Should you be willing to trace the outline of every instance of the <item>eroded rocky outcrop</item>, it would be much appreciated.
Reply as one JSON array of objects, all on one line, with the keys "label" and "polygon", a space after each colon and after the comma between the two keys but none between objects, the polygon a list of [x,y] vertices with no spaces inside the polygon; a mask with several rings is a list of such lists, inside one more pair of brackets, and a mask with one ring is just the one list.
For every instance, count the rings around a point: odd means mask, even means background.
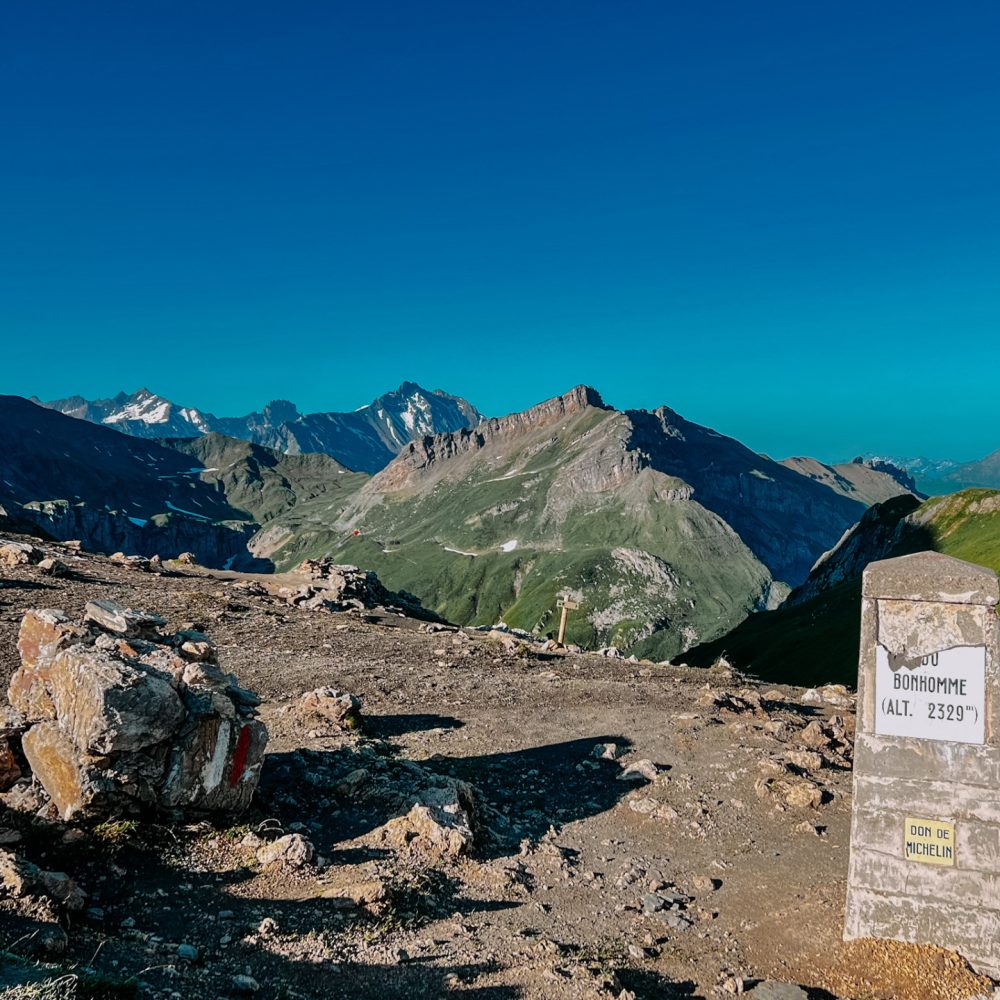
[{"label": "eroded rocky outcrop", "polygon": [[293,606],[316,611],[361,611],[381,608],[430,621],[441,621],[440,617],[424,608],[416,597],[406,592],[392,592],[383,585],[375,572],[363,570],[356,566],[336,563],[330,558],[305,560],[297,569],[297,573],[308,578],[310,582],[297,587],[281,587],[277,593]]},{"label": "eroded rocky outcrop", "polygon": [[202,565],[221,566],[227,563],[249,569],[270,568],[262,561],[254,561],[246,547],[258,526],[252,522],[235,522],[215,523],[174,514],[143,522],[116,511],[109,511],[82,503],[73,503],[63,500],[51,500],[25,504],[18,512],[22,519],[30,522],[35,528],[56,539],[82,539],[89,551],[114,553],[118,550],[147,557],[161,553],[164,557],[192,549]]},{"label": "eroded rocky outcrop", "polygon": [[198,631],[165,632],[163,618],[106,601],[88,602],[81,620],[74,620],[58,609],[29,610],[23,618],[17,643],[22,665],[11,678],[8,693],[11,708],[24,720],[20,745],[34,780],[40,783],[63,820],[100,818],[130,814],[144,809],[236,813],[247,807],[256,787],[267,737],[265,726],[254,717],[258,698],[219,668],[211,640]]}]

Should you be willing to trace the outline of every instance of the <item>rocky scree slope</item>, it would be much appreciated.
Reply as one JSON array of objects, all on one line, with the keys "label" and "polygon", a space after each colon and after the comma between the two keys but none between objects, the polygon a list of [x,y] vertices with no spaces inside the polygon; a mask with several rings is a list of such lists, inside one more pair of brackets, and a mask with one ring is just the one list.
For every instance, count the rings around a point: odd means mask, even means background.
[{"label": "rocky scree slope", "polygon": [[351,413],[331,412],[301,414],[293,403],[275,399],[261,410],[241,417],[220,417],[192,407],[181,407],[143,388],[130,395],[121,393],[110,399],[89,401],[77,396],[48,402],[32,399],[36,403],[80,419],[108,426],[130,435],[147,438],[178,438],[214,432],[259,444],[290,454],[322,453],[332,457],[349,469],[372,473],[382,468],[410,441],[428,434],[451,431],[476,424],[483,418],[470,402],[439,390],[428,391],[413,382],[404,382],[398,389]]},{"label": "rocky scree slope", "polygon": [[706,666],[723,657],[736,666],[765,679],[810,684],[833,680],[854,685],[856,681],[860,635],[861,575],[869,562],[924,551],[937,551],[1000,571],[1000,491],[972,489],[922,502],[911,496],[901,496],[872,507],[835,547],[820,558],[807,580],[791,593],[781,608],[746,620],[728,634],[687,651],[682,658],[691,665]]},{"label": "rocky scree slope", "polygon": [[492,624],[501,618],[509,625],[537,632],[552,631],[556,596],[571,592],[583,606],[570,620],[569,639],[586,647],[613,644],[645,656],[666,657],[722,633],[755,610],[777,602],[864,511],[865,505],[668,410],[619,412],[605,405],[596,390],[583,386],[524,411],[474,427],[413,442],[349,500],[343,516],[330,527],[299,536],[272,555],[279,566],[292,566],[304,557],[322,555],[372,568],[393,588],[411,591],[448,619],[465,624]]},{"label": "rocky scree slope", "polygon": [[85,548],[96,551],[169,556],[190,550],[204,565],[267,569],[266,544],[262,556],[253,556],[246,546],[264,525],[299,506],[299,516],[306,516],[311,505],[321,504],[331,517],[366,477],[352,473],[326,455],[288,456],[212,433],[193,441],[144,441],[67,417],[15,396],[0,396],[0,506],[11,523],[29,524],[54,539],[79,539]]}]

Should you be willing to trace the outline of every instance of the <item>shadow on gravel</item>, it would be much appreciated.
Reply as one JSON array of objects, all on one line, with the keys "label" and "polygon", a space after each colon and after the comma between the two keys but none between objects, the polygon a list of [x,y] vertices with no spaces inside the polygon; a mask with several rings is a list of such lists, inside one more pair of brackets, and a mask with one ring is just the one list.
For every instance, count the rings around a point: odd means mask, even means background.
[{"label": "shadow on gravel", "polygon": [[633,744],[621,735],[596,735],[592,737],[549,744],[512,752],[459,758],[433,757],[424,763],[429,769],[473,783],[487,805],[506,820],[505,828],[492,830],[493,838],[478,854],[485,857],[498,857],[516,852],[522,839],[539,840],[550,829],[608,811],[632,790],[647,783],[645,778],[630,782],[618,780],[620,768],[617,762],[593,758],[595,746],[612,743],[624,754]]},{"label": "shadow on gravel", "polygon": [[637,1000],[685,1000],[685,998],[698,998],[702,995],[696,993],[696,985],[689,981],[679,982],[670,980],[651,970],[627,968],[617,970],[617,978],[625,990],[632,992]]},{"label": "shadow on gravel", "polygon": [[[25,854],[51,868],[70,872],[89,893],[88,906],[100,908],[68,921],[69,938],[49,977],[89,968],[120,983],[137,980],[152,984],[155,993],[202,1000],[234,997],[233,976],[249,973],[260,983],[260,1000],[300,997],[382,1000],[389,997],[446,997],[460,987],[462,994],[485,1000],[518,1000],[523,993],[512,986],[475,986],[477,980],[498,970],[494,962],[446,960],[456,949],[449,943],[412,956],[395,949],[399,930],[417,930],[433,921],[518,905],[504,901],[466,899],[461,893],[459,881],[441,870],[405,873],[391,880],[384,911],[373,913],[355,905],[334,890],[329,897],[315,895],[318,886],[292,880],[283,886],[280,871],[271,885],[282,894],[301,893],[296,898],[249,897],[243,885],[256,871],[239,865],[238,844],[243,828],[236,828],[224,853],[237,852],[236,867],[215,871],[176,867],[160,848],[176,838],[166,827],[148,827],[135,842],[113,845],[92,842],[69,846],[43,834]],[[55,924],[17,915],[0,906],[0,984],[6,967],[1,953],[7,948],[27,962],[46,956],[40,933],[52,933]],[[196,963],[178,959],[178,944],[193,944],[199,953]],[[133,996],[132,992],[81,993],[81,997]],[[355,960],[360,949],[367,961]]]},{"label": "shadow on gravel", "polygon": [[19,589],[26,590],[55,590],[60,589],[55,585],[38,581],[6,578],[0,580],[0,589],[10,591]]},{"label": "shadow on gravel", "polygon": [[364,726],[366,734],[382,739],[387,739],[408,733],[439,729],[461,729],[465,724],[462,720],[449,716],[430,714],[387,714],[375,716],[365,715]]},{"label": "shadow on gravel", "polygon": [[[476,856],[487,859],[517,854],[522,839],[538,840],[553,828],[613,809],[629,792],[649,782],[638,776],[632,781],[618,780],[622,770],[617,762],[594,757],[594,748],[611,742],[623,755],[633,744],[621,735],[597,735],[512,752],[464,757],[435,756],[419,762],[419,768],[407,761],[394,759],[391,746],[354,744],[331,750],[298,750],[268,754],[262,775],[258,801],[285,826],[302,822],[321,854],[342,860],[339,845],[367,834],[408,809],[419,797],[420,768],[474,785],[483,814]],[[381,852],[350,846],[345,853],[357,854],[356,860],[375,860]],[[362,772],[354,794],[343,794],[338,788]]]}]

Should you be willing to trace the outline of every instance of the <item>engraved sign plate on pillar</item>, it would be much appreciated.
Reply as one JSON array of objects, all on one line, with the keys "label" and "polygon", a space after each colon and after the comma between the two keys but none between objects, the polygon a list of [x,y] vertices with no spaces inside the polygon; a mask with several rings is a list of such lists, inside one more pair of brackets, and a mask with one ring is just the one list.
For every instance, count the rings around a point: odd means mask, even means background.
[{"label": "engraved sign plate on pillar", "polygon": [[984,741],[986,650],[984,646],[957,646],[924,656],[911,658],[891,652],[879,643],[876,648],[875,697],[875,735],[899,736],[982,745]]}]

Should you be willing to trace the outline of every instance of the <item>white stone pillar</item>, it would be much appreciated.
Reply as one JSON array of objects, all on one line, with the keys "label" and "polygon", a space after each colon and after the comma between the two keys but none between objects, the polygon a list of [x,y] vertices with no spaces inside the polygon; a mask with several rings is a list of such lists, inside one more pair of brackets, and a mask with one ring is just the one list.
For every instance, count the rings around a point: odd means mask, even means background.
[{"label": "white stone pillar", "polygon": [[1000,977],[1000,688],[997,661],[997,607],[1000,591],[996,575],[991,570],[936,553],[929,552],[873,563],[864,572],[850,863],[844,938],[872,937],[938,945],[959,951],[985,974]]}]

